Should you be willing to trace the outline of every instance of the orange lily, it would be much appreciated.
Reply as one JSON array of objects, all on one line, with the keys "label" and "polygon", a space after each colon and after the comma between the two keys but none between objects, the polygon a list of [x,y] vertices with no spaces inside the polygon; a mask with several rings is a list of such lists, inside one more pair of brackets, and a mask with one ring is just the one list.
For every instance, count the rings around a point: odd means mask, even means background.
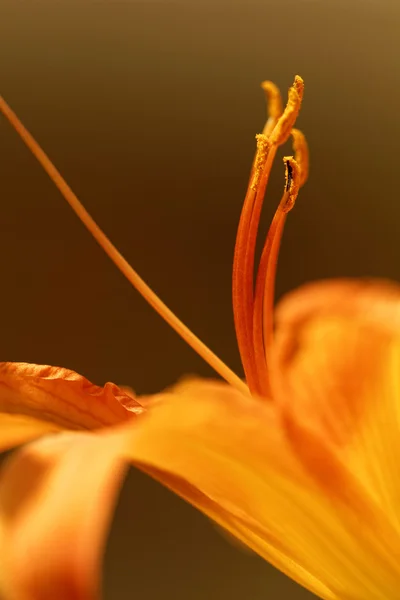
[{"label": "orange lily", "polygon": [[[307,149],[303,135],[293,128],[302,101],[303,81],[296,77],[283,112],[278,90],[268,81],[264,85],[269,101],[269,118],[262,134],[257,137],[257,149],[238,231],[233,274],[233,298],[236,331],[247,384],[240,379],[168,310],[102,233],[54,167],[2,98],[0,108],[44,167],[77,214],[129,280],[185,340],[228,382],[188,381],[158,395],[139,399],[109,383],[102,389],[67,369],[12,363],[0,364],[0,449],[31,441],[4,466],[0,479],[0,590],[10,600],[85,599],[98,597],[100,563],[105,534],[127,463],[131,462],[163,482],[297,582],[325,600],[396,600],[400,594],[399,474],[400,290],[390,283],[365,281],[322,282],[304,287],[285,298],[273,316],[274,281],[279,245],[285,221],[307,176]],[[292,135],[296,157],[285,157],[286,185],[262,253],[255,286],[253,280],[255,246],[262,203],[276,150]]]}]

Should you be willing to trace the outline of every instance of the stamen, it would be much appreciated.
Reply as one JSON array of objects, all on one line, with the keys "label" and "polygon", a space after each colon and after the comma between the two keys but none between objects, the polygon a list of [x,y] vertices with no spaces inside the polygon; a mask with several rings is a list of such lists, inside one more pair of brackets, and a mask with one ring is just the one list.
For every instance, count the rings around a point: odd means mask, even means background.
[{"label": "stamen", "polygon": [[262,395],[266,397],[270,396],[270,372],[269,357],[273,339],[273,310],[275,286],[276,270],[280,244],[287,214],[294,206],[299,189],[301,176],[299,165],[293,157],[285,157],[285,185],[284,192],[271,224],[262,253],[257,276],[253,318],[254,344],[255,359],[262,389]]},{"label": "stamen", "polygon": [[301,77],[297,76],[296,75],[294,83],[289,90],[288,101],[285,109],[273,131],[270,138],[271,144],[281,145],[287,141],[290,136],[293,127],[297,118],[301,105],[304,89],[304,83]]},{"label": "stamen", "polygon": [[[267,104],[267,118],[261,135],[268,137],[270,135],[283,111],[280,90],[272,81],[263,81],[261,86],[265,93]],[[257,152],[256,152],[251,170],[249,181],[251,182],[253,176],[255,165],[257,158]]]},{"label": "stamen", "polygon": [[270,148],[270,144],[268,139],[265,134],[256,134],[257,146],[257,150],[254,165],[253,173],[251,182],[250,187],[252,191],[257,192],[261,176],[263,172],[266,162],[268,153]]},{"label": "stamen", "polygon": [[252,324],[253,300],[253,285],[254,253],[248,252],[249,242],[251,235],[251,227],[254,207],[259,190],[261,178],[270,162],[269,154],[270,148],[269,142],[265,135],[261,134],[257,136],[257,150],[252,172],[251,178],[240,218],[235,247],[232,286],[234,321],[239,350],[247,382],[252,393],[260,394],[254,360]]},{"label": "stamen", "polygon": [[309,171],[309,156],[308,145],[306,139],[304,135],[300,130],[293,128],[292,131],[294,156],[296,161],[299,166],[300,170],[300,177],[299,186],[302,187],[308,179]]},{"label": "stamen", "polygon": [[285,166],[285,191],[288,195],[287,202],[283,204],[282,209],[286,213],[290,211],[293,207],[297,198],[300,186],[300,182],[301,174],[300,168],[297,162],[293,156],[288,156],[283,159]]},{"label": "stamen", "polygon": [[196,336],[190,331],[160,299],[129,264],[98,226],[47,156],[2,97],[0,95],[0,110],[5,116],[57,187],[65,199],[89,231],[115,264],[135,288],[144,298],[173,329],[224,379],[242,392],[248,394],[249,390],[245,383],[226,365]]},{"label": "stamen", "polygon": [[282,100],[279,88],[271,81],[265,81],[260,84],[266,95],[267,103],[268,118],[264,127],[263,134],[269,135],[274,127],[278,119],[281,115],[283,111]]},{"label": "stamen", "polygon": [[[262,382],[266,379],[265,361],[260,359],[261,354],[259,349],[254,346],[255,333],[254,328],[254,267],[256,243],[262,206],[269,177],[278,146],[288,139],[300,109],[304,86],[303,81],[300,77],[296,76],[293,86],[289,90],[287,106],[277,120],[279,108],[280,95],[275,85],[265,81],[263,85],[272,104],[268,108],[269,117],[264,131],[271,127],[271,120],[274,115],[276,123],[269,136],[265,141],[265,135],[257,136],[258,147],[251,174],[250,180],[239,223],[234,255],[233,274],[233,307],[236,333],[242,362],[248,384],[251,392],[258,395],[264,395],[268,385]],[[262,141],[263,147],[259,149]]]}]

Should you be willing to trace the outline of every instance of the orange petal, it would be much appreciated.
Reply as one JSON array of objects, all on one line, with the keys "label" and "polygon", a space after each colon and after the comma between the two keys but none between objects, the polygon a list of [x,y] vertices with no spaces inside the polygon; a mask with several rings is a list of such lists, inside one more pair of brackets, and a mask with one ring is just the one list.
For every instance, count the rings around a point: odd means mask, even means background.
[{"label": "orange petal", "polygon": [[[335,502],[305,470],[286,437],[286,432],[274,406],[243,395],[224,384],[198,382],[183,385],[169,395],[160,396],[137,421],[130,456],[145,469],[200,509],[244,543],[291,577],[321,597],[332,600],[396,600],[400,581],[400,569],[394,555],[400,551],[400,539],[382,514],[374,512],[375,505],[355,479],[352,483],[352,491],[361,499],[363,511],[358,517],[356,533],[354,515],[349,515],[339,502]],[[372,530],[365,516],[372,514],[379,531]]]},{"label": "orange petal", "polygon": [[53,423],[44,421],[23,415],[0,413],[0,452],[22,444],[34,439],[50,433],[54,433],[62,430]]},{"label": "orange petal", "polygon": [[126,432],[112,432],[101,435],[73,433],[47,437],[28,445],[7,462],[0,479],[0,588],[6,600],[91,600],[99,597],[100,569],[105,538],[117,495],[125,470],[122,459],[126,442]]},{"label": "orange petal", "polygon": [[[153,398],[143,415],[115,429],[96,436],[81,434],[63,435],[33,443],[11,463],[0,480],[0,554],[4,557],[0,578],[7,600],[41,600],[96,597],[100,556],[110,510],[122,475],[121,456],[129,458],[203,511],[229,532],[294,579],[326,600],[397,600],[400,575],[398,563],[399,537],[381,513],[374,514],[375,505],[368,495],[363,498],[356,476],[351,488],[364,503],[355,524],[334,496],[329,496],[294,453],[276,407],[241,394],[224,384],[196,382],[182,385],[172,392]],[[374,531],[365,515],[374,517]]]},{"label": "orange petal", "polygon": [[63,429],[95,429],[115,424],[128,419],[134,414],[142,411],[138,402],[110,382],[103,387],[95,386],[82,376],[68,369],[23,363],[7,363],[0,363],[0,451],[47,433]]},{"label": "orange petal", "polygon": [[338,485],[336,477],[330,469],[321,470],[311,456],[304,455],[304,439],[317,438],[323,440],[326,451],[358,478],[396,527],[400,525],[400,287],[382,282],[344,280],[310,285],[288,296],[277,310],[276,370],[278,395],[285,400],[284,410],[289,434],[296,451],[301,454],[307,467],[329,492],[336,495],[346,492],[344,484]]}]

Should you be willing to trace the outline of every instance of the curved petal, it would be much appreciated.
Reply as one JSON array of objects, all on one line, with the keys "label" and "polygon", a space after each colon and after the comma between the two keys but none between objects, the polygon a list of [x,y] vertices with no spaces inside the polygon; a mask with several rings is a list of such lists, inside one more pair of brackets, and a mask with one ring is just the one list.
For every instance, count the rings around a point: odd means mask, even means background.
[{"label": "curved petal", "polygon": [[95,429],[125,421],[142,410],[137,401],[113,384],[108,383],[103,387],[96,386],[80,375],[67,369],[55,367],[22,363],[2,362],[0,366],[0,452],[46,433],[63,429]]},{"label": "curved petal", "polygon": [[[397,562],[390,552],[399,550],[399,539],[395,538],[398,547],[391,545],[394,535],[384,516],[374,514],[374,504],[362,496],[363,488],[357,488],[357,480],[352,484],[364,504],[357,523],[359,533],[354,535],[355,524],[338,503],[328,496],[305,470],[293,451],[274,406],[245,396],[223,384],[197,383],[183,385],[169,395],[160,396],[160,402],[154,402],[137,422],[132,440],[131,457],[145,469],[192,503],[258,553],[294,579],[321,597],[330,600],[393,600],[397,597],[400,572]],[[379,532],[385,538],[383,542],[371,534],[365,515],[372,514],[381,525]]]},{"label": "curved petal", "polygon": [[[199,508],[235,536],[277,567],[322,598],[329,600],[397,600],[400,573],[397,561],[398,542],[382,515],[373,513],[374,503],[365,498],[357,522],[357,535],[353,534],[355,525],[333,496],[328,496],[294,452],[275,407],[245,396],[223,384],[195,382],[182,385],[170,393],[155,397],[142,416],[98,435],[82,434],[61,435],[31,444],[11,462],[0,480],[0,552],[4,558],[0,578],[7,600],[48,600],[55,598],[96,598],[100,556],[110,510],[123,473],[121,456],[128,458]],[[367,516],[372,516],[380,527],[372,537]],[[355,480],[352,488],[363,498]]]},{"label": "curved petal", "polygon": [[307,468],[331,494],[343,494],[345,485],[338,485],[330,470],[321,471],[311,457],[304,456],[305,439],[316,438],[323,440],[326,451],[357,477],[399,530],[400,524],[400,287],[384,282],[342,280],[309,285],[289,295],[281,304],[277,311],[276,371],[278,395],[283,401],[288,434],[298,455],[302,455]]},{"label": "curved petal", "polygon": [[111,431],[100,435],[74,433],[51,436],[32,443],[16,453],[7,463],[0,478],[0,588],[6,600],[91,600],[99,597],[100,569],[105,538],[117,494],[125,472],[124,462],[122,458],[127,440],[126,432]]}]

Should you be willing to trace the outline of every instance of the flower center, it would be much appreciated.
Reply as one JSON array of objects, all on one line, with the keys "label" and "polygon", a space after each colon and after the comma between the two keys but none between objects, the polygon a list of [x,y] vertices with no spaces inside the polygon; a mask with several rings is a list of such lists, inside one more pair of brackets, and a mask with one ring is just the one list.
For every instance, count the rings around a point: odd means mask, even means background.
[{"label": "flower center", "polygon": [[[46,172],[82,222],[115,264],[141,295],[164,319],[221,377],[244,393],[251,393],[266,397],[270,396],[270,367],[268,359],[273,333],[273,305],[275,274],[280,241],[287,212],[293,207],[299,188],[307,179],[308,156],[306,143],[302,134],[293,128],[301,103],[303,91],[303,80],[297,76],[290,90],[287,106],[282,113],[279,89],[269,81],[261,84],[267,95],[269,116],[262,134],[257,135],[257,149],[252,168],[247,192],[238,228],[233,267],[233,304],[235,325],[239,348],[248,386],[187,327],[161,300],[130,265],[95,222],[43,150],[0,95],[0,109]],[[286,179],[285,189],[267,236],[258,269],[256,284],[254,289],[254,272],[255,250],[261,211],[269,176],[278,146],[293,136],[295,157],[285,157]]]}]

